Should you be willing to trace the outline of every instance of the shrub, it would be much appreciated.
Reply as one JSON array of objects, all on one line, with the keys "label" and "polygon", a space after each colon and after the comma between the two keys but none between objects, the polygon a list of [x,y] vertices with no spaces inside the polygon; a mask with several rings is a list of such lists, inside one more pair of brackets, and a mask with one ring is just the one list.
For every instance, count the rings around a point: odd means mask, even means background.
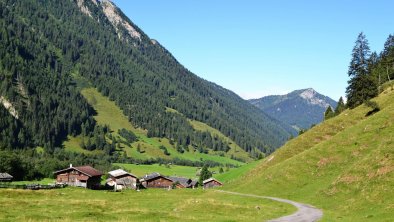
[{"label": "shrub", "polygon": [[369,111],[366,115],[367,116],[369,116],[375,113],[380,111],[380,108],[378,104],[374,101],[369,100],[365,102],[365,105],[370,108],[373,109]]}]

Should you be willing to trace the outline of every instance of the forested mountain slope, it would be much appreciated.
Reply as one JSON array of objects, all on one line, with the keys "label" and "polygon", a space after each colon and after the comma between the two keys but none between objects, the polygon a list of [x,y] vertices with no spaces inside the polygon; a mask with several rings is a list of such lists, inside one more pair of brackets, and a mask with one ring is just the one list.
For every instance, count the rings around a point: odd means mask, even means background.
[{"label": "forested mountain slope", "polygon": [[[135,127],[147,130],[149,137],[167,138],[173,143],[184,148],[190,146],[227,151],[230,145],[218,138],[214,138],[211,134],[194,130],[188,120],[196,120],[207,124],[231,139],[248,152],[258,149],[265,153],[269,153],[284,143],[290,134],[279,122],[269,117],[232,92],[196,76],[184,67],[162,46],[157,41],[152,40],[135,25],[109,0],[67,0],[63,1],[47,0],[23,0],[19,1],[7,0],[0,0],[0,93],[1,99],[0,148],[7,149],[42,146],[50,153],[63,142],[67,135],[75,136],[82,133],[86,134],[105,135],[107,128],[103,127],[98,128],[93,117],[95,112],[80,93],[75,77],[79,76],[85,79],[103,94],[115,102]],[[114,144],[105,144],[107,139],[97,137],[97,144],[89,148],[104,149],[109,153],[115,151]],[[178,112],[167,112],[168,107]]]},{"label": "forested mountain slope", "polygon": [[365,105],[361,105],[351,110],[346,110],[341,114],[318,125],[296,138],[291,140],[268,157],[264,161],[238,181],[227,187],[233,189],[244,192],[281,197],[311,204],[323,210],[324,214],[323,221],[391,221],[394,216],[393,210],[394,202],[394,193],[392,188],[394,184],[394,151],[393,146],[394,118],[394,96],[393,83],[385,84],[386,88],[378,97],[372,100],[378,104],[380,111]]},{"label": "forested mountain slope", "polygon": [[323,121],[324,113],[329,105],[335,110],[336,102],[332,99],[317,92],[313,88],[308,89],[297,90],[285,95],[276,95],[268,96],[258,99],[249,100],[252,104],[259,108],[272,117],[283,122],[288,124],[296,129],[309,129],[312,125],[317,124]]}]

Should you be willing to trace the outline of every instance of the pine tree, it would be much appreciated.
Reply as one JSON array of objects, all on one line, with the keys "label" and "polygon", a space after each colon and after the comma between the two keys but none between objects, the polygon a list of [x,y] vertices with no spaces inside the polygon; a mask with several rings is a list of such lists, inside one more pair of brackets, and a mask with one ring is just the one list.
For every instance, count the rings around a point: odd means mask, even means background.
[{"label": "pine tree", "polygon": [[206,165],[205,164],[201,171],[199,180],[199,184],[202,185],[204,180],[208,179],[212,177],[212,173],[208,170],[208,166]]},{"label": "pine tree", "polygon": [[390,34],[386,41],[384,45],[384,48],[381,54],[382,63],[384,71],[384,74],[385,78],[383,78],[387,80],[390,81],[392,77],[389,75],[393,73],[394,65],[394,36]]},{"label": "pine tree", "polygon": [[341,96],[337,104],[337,106],[335,110],[335,115],[339,115],[341,113],[346,109],[343,98]]},{"label": "pine tree", "polygon": [[384,45],[384,48],[382,53],[382,57],[393,56],[394,52],[394,36],[390,34],[386,41]]},{"label": "pine tree", "polygon": [[329,106],[326,110],[324,114],[324,119],[327,120],[333,117],[334,117],[334,111],[333,111],[331,106]]},{"label": "pine tree", "polygon": [[355,47],[353,49],[352,55],[352,59],[350,63],[348,74],[351,79],[348,82],[348,86],[346,91],[348,100],[347,104],[350,108],[354,108],[359,105],[371,98],[377,95],[377,87],[376,82],[370,73],[369,66],[369,59],[371,54],[369,46],[368,41],[363,33],[360,33],[357,39]]}]

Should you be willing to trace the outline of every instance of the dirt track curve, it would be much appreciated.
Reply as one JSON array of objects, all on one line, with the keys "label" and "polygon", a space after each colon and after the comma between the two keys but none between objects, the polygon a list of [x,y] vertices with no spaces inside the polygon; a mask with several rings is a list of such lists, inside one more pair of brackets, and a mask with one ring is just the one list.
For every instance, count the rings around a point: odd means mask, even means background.
[{"label": "dirt track curve", "polygon": [[272,197],[262,196],[250,194],[246,194],[228,191],[216,190],[219,192],[221,192],[236,195],[259,198],[268,199],[281,202],[290,204],[294,206],[299,210],[293,214],[268,221],[269,222],[314,222],[320,220],[323,215],[323,214],[322,210],[316,208],[310,205],[305,204],[296,202],[294,201],[284,199]]}]

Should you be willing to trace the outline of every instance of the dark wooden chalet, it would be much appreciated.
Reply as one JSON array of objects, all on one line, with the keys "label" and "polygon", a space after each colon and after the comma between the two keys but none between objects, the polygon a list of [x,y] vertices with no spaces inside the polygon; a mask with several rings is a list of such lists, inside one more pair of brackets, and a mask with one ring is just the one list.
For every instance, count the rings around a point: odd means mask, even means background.
[{"label": "dark wooden chalet", "polygon": [[0,182],[12,182],[13,178],[13,176],[9,175],[11,174],[5,173],[0,173]]},{"label": "dark wooden chalet", "polygon": [[110,171],[108,174],[108,178],[106,182],[108,186],[115,186],[115,190],[120,190],[128,188],[129,189],[137,189],[137,185],[138,179],[136,176],[121,169],[117,169],[119,170]]},{"label": "dark wooden chalet", "polygon": [[169,176],[171,177],[166,177],[174,182],[172,183],[176,185],[176,188],[193,188],[193,189],[197,187],[198,185],[198,181],[186,178],[181,177]]},{"label": "dark wooden chalet", "polygon": [[209,188],[221,186],[223,185],[222,183],[214,178],[210,178],[208,179],[203,181],[203,186],[204,190],[205,188]]},{"label": "dark wooden chalet", "polygon": [[153,174],[146,175],[140,180],[141,184],[144,188],[164,188],[171,189],[174,182],[170,179],[157,173],[151,173]]},{"label": "dark wooden chalet", "polygon": [[73,167],[71,164],[70,167],[66,169],[60,170],[53,173],[56,175],[56,182],[59,184],[66,184],[70,186],[83,187],[87,188],[92,189],[98,188],[100,185],[102,173],[99,171],[90,166],[85,166]]}]

